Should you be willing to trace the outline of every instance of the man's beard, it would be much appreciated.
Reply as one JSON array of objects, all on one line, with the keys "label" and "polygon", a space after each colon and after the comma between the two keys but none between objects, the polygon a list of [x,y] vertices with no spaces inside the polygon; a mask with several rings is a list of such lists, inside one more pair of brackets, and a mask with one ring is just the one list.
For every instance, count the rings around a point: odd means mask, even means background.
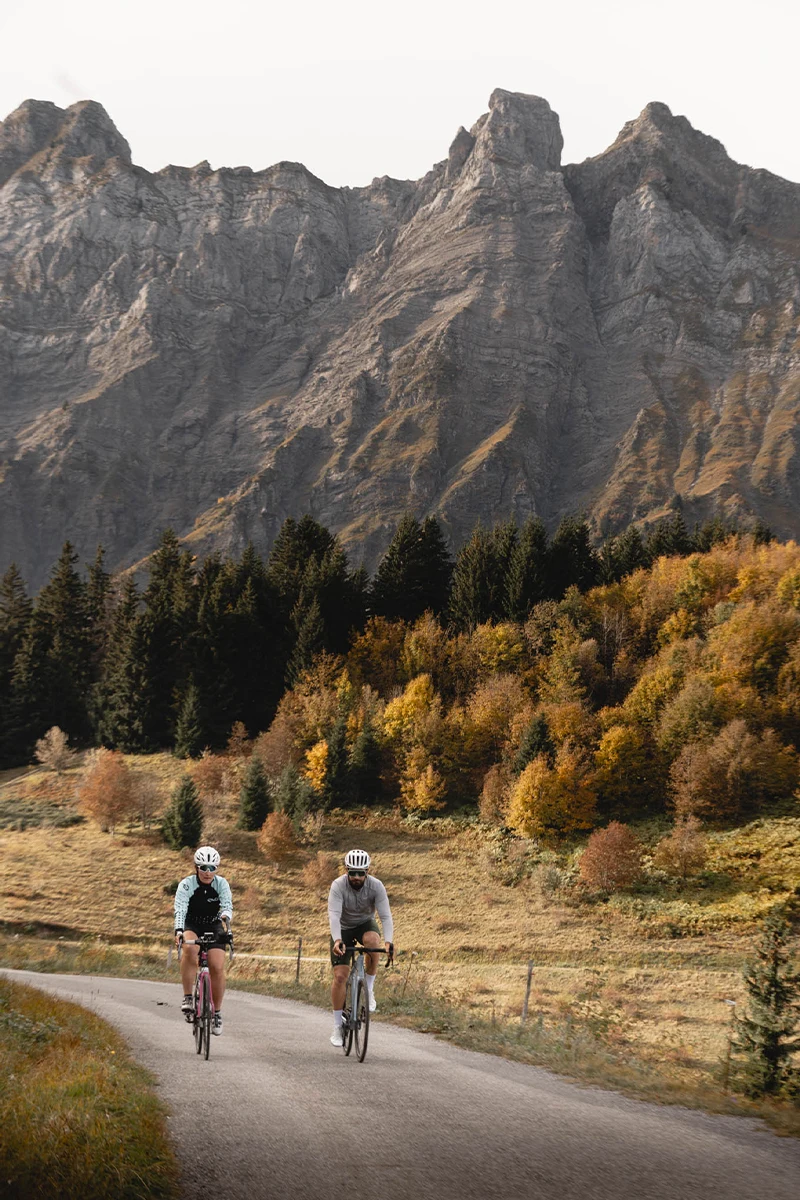
[{"label": "man's beard", "polygon": [[349,879],[349,885],[356,890],[360,890],[364,885],[366,881],[365,879]]}]

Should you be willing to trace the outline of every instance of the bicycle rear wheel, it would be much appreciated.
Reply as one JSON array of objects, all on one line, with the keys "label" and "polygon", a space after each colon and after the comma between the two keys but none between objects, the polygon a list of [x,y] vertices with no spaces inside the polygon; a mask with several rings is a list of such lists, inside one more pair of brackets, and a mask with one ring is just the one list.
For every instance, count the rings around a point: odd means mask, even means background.
[{"label": "bicycle rear wheel", "polygon": [[345,1007],[343,1011],[343,1049],[346,1056],[350,1054],[353,1042],[353,998],[352,975],[348,980],[345,1001]]},{"label": "bicycle rear wheel", "polygon": [[199,975],[195,983],[193,998],[193,1031],[196,1053],[200,1054],[203,1048],[204,1030],[202,1018],[202,1007],[204,991],[202,975]]},{"label": "bicycle rear wheel", "polygon": [[355,1008],[355,1042],[358,1061],[363,1062],[366,1055],[369,1031],[369,1008],[367,987],[364,982],[359,981],[357,992],[357,1002]]},{"label": "bicycle rear wheel", "polygon": [[210,1052],[212,1021],[213,1021],[213,1012],[210,977],[206,976],[204,992],[203,1017],[204,1033],[204,1058],[208,1060]]}]

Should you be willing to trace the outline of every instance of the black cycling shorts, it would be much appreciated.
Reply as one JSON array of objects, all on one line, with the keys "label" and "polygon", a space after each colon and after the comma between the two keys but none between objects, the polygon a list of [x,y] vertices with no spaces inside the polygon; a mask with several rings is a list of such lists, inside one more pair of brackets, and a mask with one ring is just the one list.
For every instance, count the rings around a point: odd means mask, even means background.
[{"label": "black cycling shorts", "polygon": [[339,957],[334,954],[334,938],[330,937],[330,956],[332,965],[336,966],[352,964],[353,950],[357,942],[363,944],[363,935],[370,930],[380,935],[381,931],[374,917],[353,928],[342,928],[342,940],[346,946],[345,954]]}]

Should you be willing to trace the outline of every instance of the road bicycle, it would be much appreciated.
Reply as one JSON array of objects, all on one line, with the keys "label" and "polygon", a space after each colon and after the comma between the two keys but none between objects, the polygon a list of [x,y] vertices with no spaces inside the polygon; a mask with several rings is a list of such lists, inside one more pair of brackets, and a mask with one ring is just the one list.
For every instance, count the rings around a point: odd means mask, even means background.
[{"label": "road bicycle", "polygon": [[[199,947],[197,972],[193,992],[193,1007],[191,1012],[186,1013],[186,1019],[192,1026],[196,1052],[203,1055],[207,1061],[209,1057],[213,1023],[215,1012],[208,959],[208,950],[225,942],[228,946],[231,962],[233,958],[233,935],[228,930],[219,933],[212,931],[201,934],[196,937],[196,943]],[[182,942],[179,951],[179,962],[183,946]]]},{"label": "road bicycle", "polygon": [[342,1019],[343,1050],[346,1056],[350,1055],[355,1040],[357,1061],[363,1062],[366,1055],[369,1032],[369,1008],[364,959],[365,954],[387,954],[386,968],[393,962],[393,946],[389,949],[354,946],[346,948],[353,952],[346,988]]}]

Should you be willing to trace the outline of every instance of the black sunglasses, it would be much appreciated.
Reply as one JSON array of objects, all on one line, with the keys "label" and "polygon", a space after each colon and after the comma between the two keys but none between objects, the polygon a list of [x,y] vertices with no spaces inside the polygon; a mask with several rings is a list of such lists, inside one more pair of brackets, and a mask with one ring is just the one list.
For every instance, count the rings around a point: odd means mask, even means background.
[{"label": "black sunglasses", "polygon": [[367,873],[365,870],[348,870],[347,875],[352,878],[364,878]]},{"label": "black sunglasses", "polygon": [[217,867],[213,865],[209,866],[202,865],[198,865],[198,870],[211,873],[216,872]]}]

